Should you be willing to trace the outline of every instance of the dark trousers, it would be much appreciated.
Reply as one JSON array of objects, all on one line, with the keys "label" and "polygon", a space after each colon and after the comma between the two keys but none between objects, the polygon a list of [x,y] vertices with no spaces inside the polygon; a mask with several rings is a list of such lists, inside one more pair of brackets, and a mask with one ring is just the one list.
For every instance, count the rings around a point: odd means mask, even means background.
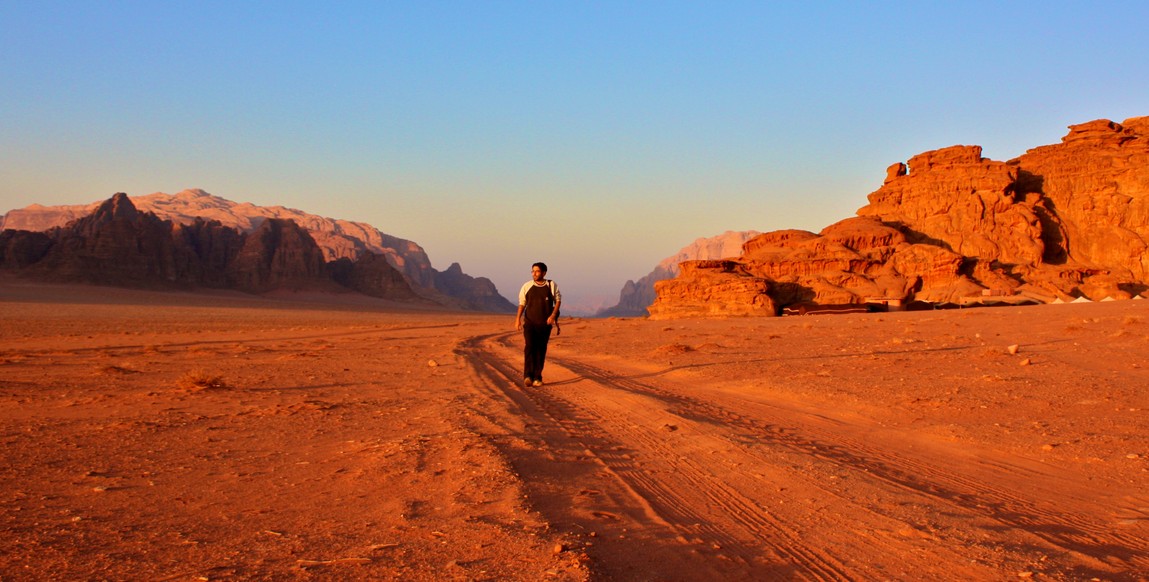
[{"label": "dark trousers", "polygon": [[547,348],[552,327],[552,325],[524,323],[523,328],[523,333],[525,341],[524,356],[524,378],[542,381],[542,371],[544,366]]}]

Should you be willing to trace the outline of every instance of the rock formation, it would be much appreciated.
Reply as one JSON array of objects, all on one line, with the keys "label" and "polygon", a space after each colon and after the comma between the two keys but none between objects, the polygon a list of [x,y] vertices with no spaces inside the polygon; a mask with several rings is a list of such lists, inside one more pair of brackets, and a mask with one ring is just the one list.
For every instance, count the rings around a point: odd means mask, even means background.
[{"label": "rock formation", "polygon": [[440,290],[453,300],[455,305],[463,309],[495,312],[514,311],[514,305],[498,293],[494,284],[488,279],[484,277],[474,278],[464,273],[459,263],[454,263],[446,270],[435,274],[434,285],[435,289]]},{"label": "rock formation", "polygon": [[51,280],[85,282],[108,285],[146,286],[153,283],[167,282],[186,284],[197,275],[193,260],[184,254],[188,248],[177,244],[172,235],[172,225],[147,213],[139,213],[125,194],[117,194],[98,206],[93,213],[70,222],[67,226],[53,229],[48,235],[52,243],[41,259],[25,267],[25,273]]},{"label": "rock formation", "polygon": [[348,258],[340,258],[328,263],[328,268],[336,282],[350,289],[369,296],[401,301],[415,301],[420,298],[411,288],[407,281],[399,271],[395,269],[383,255],[368,253],[353,261]]},{"label": "rock formation", "polygon": [[[307,231],[321,251],[323,260],[333,264],[341,258],[354,265],[363,257],[379,255],[402,273],[412,289],[421,295],[440,303],[471,309],[483,304],[486,310],[507,312],[514,310],[514,306],[499,295],[493,283],[484,278],[475,279],[460,271],[444,276],[433,268],[424,250],[416,243],[386,234],[365,223],[327,218],[280,206],[267,207],[229,201],[198,189],[190,189],[171,195],[160,193],[130,198],[135,208],[194,231],[203,227],[195,225],[214,223],[246,233],[254,233],[269,220],[290,220]],[[48,207],[37,205],[11,211],[0,217],[0,229],[21,230],[43,232],[89,215],[102,204],[98,202],[92,204]],[[436,281],[453,281],[450,289],[436,287]]]},{"label": "rock formation", "polygon": [[308,232],[293,221],[282,219],[267,219],[254,231],[246,235],[243,244],[227,268],[228,277],[236,288],[257,293],[286,288],[306,288],[326,281],[325,263],[322,252]]},{"label": "rock formation", "polygon": [[746,241],[741,256],[725,261],[686,261],[678,278],[656,284],[657,298],[648,311],[656,318],[708,315],[772,314],[789,305],[828,306],[841,305],[970,302],[990,297],[1027,297],[1034,300],[1128,298],[1149,288],[1149,116],[1116,123],[1104,119],[1074,126],[1060,144],[1033,148],[1018,158],[1003,163],[983,158],[979,146],[955,146],[924,153],[889,167],[885,181],[854,218],[843,220],[817,234],[804,231],[776,231]]},{"label": "rock formation", "polygon": [[656,296],[654,287],[657,282],[673,278],[680,273],[679,265],[684,261],[718,259],[738,256],[741,252],[742,244],[751,238],[760,234],[756,231],[728,231],[713,237],[696,239],[693,243],[682,248],[675,254],[663,260],[648,274],[637,281],[628,280],[621,291],[618,304],[597,313],[597,317],[626,317],[647,315],[647,309],[653,302]]},{"label": "rock formation", "polygon": [[139,211],[125,194],[121,193],[98,205],[92,213],[44,233],[7,229],[0,236],[0,269],[40,280],[154,288],[223,288],[258,293],[284,289],[295,290],[354,291],[389,299],[431,304],[413,292],[405,279],[383,256],[367,253],[355,261],[344,258],[329,264],[307,230],[288,219],[268,218],[248,234],[213,221],[197,219],[189,224],[174,224],[151,213]]},{"label": "rock formation", "polygon": [[13,269],[22,269],[38,262],[45,256],[52,245],[52,238],[43,233],[17,230],[5,230],[0,232],[0,266],[7,266]]}]

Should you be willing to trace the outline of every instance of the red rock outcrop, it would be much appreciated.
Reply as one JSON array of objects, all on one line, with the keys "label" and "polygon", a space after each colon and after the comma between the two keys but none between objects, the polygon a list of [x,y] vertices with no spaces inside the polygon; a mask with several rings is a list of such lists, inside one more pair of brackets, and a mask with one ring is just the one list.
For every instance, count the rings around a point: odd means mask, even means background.
[{"label": "red rock outcrop", "polygon": [[699,260],[682,263],[679,277],[655,283],[658,297],[648,310],[652,318],[689,317],[723,315],[774,315],[777,307],[769,292],[770,284],[767,279],[753,276],[743,270],[737,261],[725,260]]},{"label": "red rock outcrop", "polygon": [[742,246],[747,240],[761,234],[756,231],[728,231],[722,234],[712,237],[699,238],[681,249],[674,255],[663,260],[647,275],[636,281],[628,280],[620,292],[619,302],[615,306],[602,310],[596,315],[601,317],[620,316],[641,316],[647,314],[647,309],[656,299],[655,286],[657,282],[675,277],[679,272],[679,266],[683,261],[694,260],[720,259],[739,256]]},{"label": "red rock outcrop", "polygon": [[1141,282],[1149,281],[1149,255],[1146,251],[1149,238],[1149,117],[1128,119],[1121,124],[1103,120],[1070,126],[1070,133],[1062,139],[1062,143],[1032,149],[1013,162],[1022,172],[1022,189],[1040,194],[1061,225],[1060,240],[1056,241],[1060,255],[1053,258],[1071,266],[1107,271],[1118,278]]},{"label": "red rock outcrop", "polygon": [[956,146],[926,152],[888,168],[884,182],[855,217],[832,225],[817,234],[792,230],[767,233],[746,242],[741,257],[727,261],[685,263],[678,279],[657,285],[658,297],[650,310],[652,318],[763,313],[761,292],[780,308],[792,304],[835,305],[868,303],[951,302],[981,297],[1022,294],[1044,300],[1085,296],[1091,299],[1128,298],[1149,288],[1149,116],[1118,123],[1102,120],[1072,126],[1062,143],[1033,149],[1017,159],[1001,162],[982,158],[980,146]]}]

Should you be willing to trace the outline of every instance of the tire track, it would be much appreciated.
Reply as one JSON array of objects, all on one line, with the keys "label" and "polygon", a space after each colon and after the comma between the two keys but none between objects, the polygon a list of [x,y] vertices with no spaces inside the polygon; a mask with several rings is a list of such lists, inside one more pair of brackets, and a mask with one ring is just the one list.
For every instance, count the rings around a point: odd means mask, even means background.
[{"label": "tire track", "polygon": [[[1111,525],[1035,501],[1023,494],[850,436],[833,420],[756,401],[718,402],[689,395],[672,384],[644,381],[569,358],[551,357],[549,364],[569,371],[577,388],[518,389],[510,332],[467,339],[458,352],[475,367],[486,368],[486,382],[542,424],[563,429],[563,438],[589,453],[625,485],[626,492],[687,548],[706,542],[718,553],[708,557],[737,562],[737,572],[760,577],[765,568],[785,564],[784,576],[791,579],[830,580],[870,579],[898,574],[850,558],[879,548],[889,555],[926,555],[906,562],[904,573],[1000,575],[1002,564],[1026,565],[1050,555],[1059,556],[1058,566],[1043,573],[1070,577],[1114,579],[1112,573],[1145,571],[1149,544],[1133,532],[1114,532]],[[675,448],[680,443],[655,429],[660,414],[692,428],[694,441],[724,445],[723,455],[685,454]],[[836,523],[856,522],[859,526],[834,531],[816,523],[818,513],[833,511]],[[955,516],[974,527],[934,528],[931,515]],[[1021,530],[1035,538],[1032,543],[1017,543],[999,531]],[[953,567],[987,558],[996,565]],[[762,483],[786,483],[776,491],[764,491]],[[814,510],[800,506],[803,498],[814,501]],[[838,474],[849,477],[850,486],[842,486]],[[1023,469],[1010,466],[1004,471],[1017,473]],[[626,405],[612,405],[624,395]],[[1003,467],[984,466],[1000,473]]]},{"label": "tire track", "polygon": [[[748,579],[753,572],[742,564],[716,563],[697,553],[685,552],[664,512],[650,504],[646,496],[633,487],[635,469],[622,462],[622,445],[602,433],[596,434],[587,430],[597,419],[551,400],[541,401],[539,392],[525,393],[514,379],[520,374],[507,360],[487,351],[483,343],[491,338],[509,334],[495,334],[464,339],[454,351],[474,369],[479,390],[486,396],[501,403],[517,419],[527,418],[532,433],[546,443],[544,448],[516,446],[504,438],[493,443],[506,453],[517,470],[528,477],[528,490],[534,482],[533,502],[553,522],[572,524],[575,530],[590,533],[596,545],[587,552],[599,559],[591,566],[612,579],[634,565],[633,544],[644,542],[650,568],[657,567],[668,573],[696,572],[700,579]],[[500,418],[500,414],[480,412],[485,420],[513,434],[515,427]],[[568,481],[568,491],[556,493],[547,486],[554,479]],[[593,470],[575,468],[578,479],[570,479],[571,466],[593,465]],[[735,546],[736,540],[728,539],[729,546]],[[604,471],[608,478],[600,478]]]},{"label": "tire track", "polygon": [[664,400],[675,414],[700,421],[737,427],[747,432],[750,440],[771,447],[781,447],[795,454],[812,456],[822,461],[879,479],[892,488],[927,497],[934,504],[992,520],[1008,527],[1026,531],[1066,554],[1077,556],[1083,565],[1066,574],[1095,576],[1109,574],[1114,567],[1129,572],[1149,572],[1149,540],[1135,534],[1114,531],[1113,525],[1080,515],[1059,511],[1054,505],[1037,503],[1025,496],[907,456],[893,455],[860,441],[843,437],[841,433],[818,427],[819,423],[803,423],[801,430],[783,428],[780,423],[767,422],[770,418],[785,417],[793,424],[795,413],[754,402],[755,415],[738,414],[709,400],[703,400],[628,378],[584,363],[563,359],[556,362],[593,381]]},{"label": "tire track", "polygon": [[[564,427],[572,438],[579,441],[616,475],[626,482],[629,490],[673,529],[672,536],[684,544],[703,545],[718,552],[718,558],[744,565],[737,577],[755,577],[770,568],[783,564],[787,579],[829,580],[851,580],[855,578],[843,561],[829,552],[817,550],[803,540],[801,532],[765,511],[762,502],[723,482],[717,472],[678,454],[661,438],[646,431],[627,428],[634,423],[623,414],[612,413],[569,398],[557,397],[545,391],[515,389],[503,390],[514,400],[529,399],[551,419]],[[501,350],[511,351],[505,346],[509,334],[498,334],[469,340],[462,351],[467,359],[496,371],[501,378],[492,378],[493,383],[502,386],[518,386],[512,379],[518,375],[506,360],[510,353],[496,354],[488,350],[486,343],[502,344]],[[672,465],[674,470],[665,472],[671,479],[654,477],[629,457],[628,451],[634,446],[660,460],[658,466]],[[616,435],[611,443],[595,442],[601,434]],[[606,391],[617,389],[606,382],[601,388]],[[619,447],[615,442],[628,443],[631,447]]]}]

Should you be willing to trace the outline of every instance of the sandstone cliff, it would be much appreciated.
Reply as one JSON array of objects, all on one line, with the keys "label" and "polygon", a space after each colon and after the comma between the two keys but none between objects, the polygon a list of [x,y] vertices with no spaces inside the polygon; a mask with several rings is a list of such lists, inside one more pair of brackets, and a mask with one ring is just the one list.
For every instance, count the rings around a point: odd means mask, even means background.
[{"label": "sandstone cliff", "polygon": [[[501,297],[489,279],[472,277],[461,272],[444,275],[433,268],[424,250],[416,243],[386,234],[366,223],[327,218],[280,206],[258,206],[248,203],[236,203],[197,189],[189,189],[173,195],[158,193],[130,198],[139,211],[152,213],[159,218],[194,230],[196,222],[215,223],[247,233],[254,233],[270,219],[289,220],[307,231],[320,249],[323,260],[332,263],[342,258],[353,264],[363,257],[374,254],[383,256],[389,264],[398,269],[416,292],[436,302],[468,309],[480,309],[506,312],[514,310],[514,306],[504,299],[500,302],[493,298]],[[0,230],[7,229],[40,232],[61,226],[90,214],[100,206],[101,201],[93,204],[49,207],[37,205],[11,211],[0,217]],[[450,288],[436,288],[437,281],[452,281]]]},{"label": "sandstone cliff", "polygon": [[1119,124],[1104,119],[1074,126],[1061,143],[1032,149],[1017,159],[1001,162],[983,158],[979,146],[955,146],[925,153],[889,167],[884,185],[873,193],[855,218],[846,219],[819,232],[777,231],[747,241],[740,256],[724,261],[687,261],[677,279],[656,284],[657,297],[649,310],[653,318],[699,315],[772,314],[791,304],[813,306],[969,302],[987,298],[1029,298],[1033,300],[1129,298],[1149,288],[1149,120],[1142,116]]},{"label": "sandstone cliff", "polygon": [[595,317],[626,317],[647,315],[647,309],[655,299],[655,283],[676,277],[680,271],[679,265],[684,261],[718,259],[741,255],[742,244],[751,238],[760,234],[756,231],[728,231],[713,237],[699,238],[681,249],[675,254],[663,260],[647,275],[636,281],[628,280],[621,291],[618,304],[597,313]]},{"label": "sandstone cliff", "polygon": [[127,196],[121,193],[96,206],[92,213],[43,233],[9,229],[0,234],[0,269],[40,280],[154,288],[223,288],[258,293],[284,289],[293,290],[354,291],[388,299],[431,304],[412,291],[405,278],[380,255],[366,253],[354,261],[345,257],[329,264],[307,230],[288,219],[266,218],[249,234],[199,217],[189,224],[178,224],[138,210]]}]

